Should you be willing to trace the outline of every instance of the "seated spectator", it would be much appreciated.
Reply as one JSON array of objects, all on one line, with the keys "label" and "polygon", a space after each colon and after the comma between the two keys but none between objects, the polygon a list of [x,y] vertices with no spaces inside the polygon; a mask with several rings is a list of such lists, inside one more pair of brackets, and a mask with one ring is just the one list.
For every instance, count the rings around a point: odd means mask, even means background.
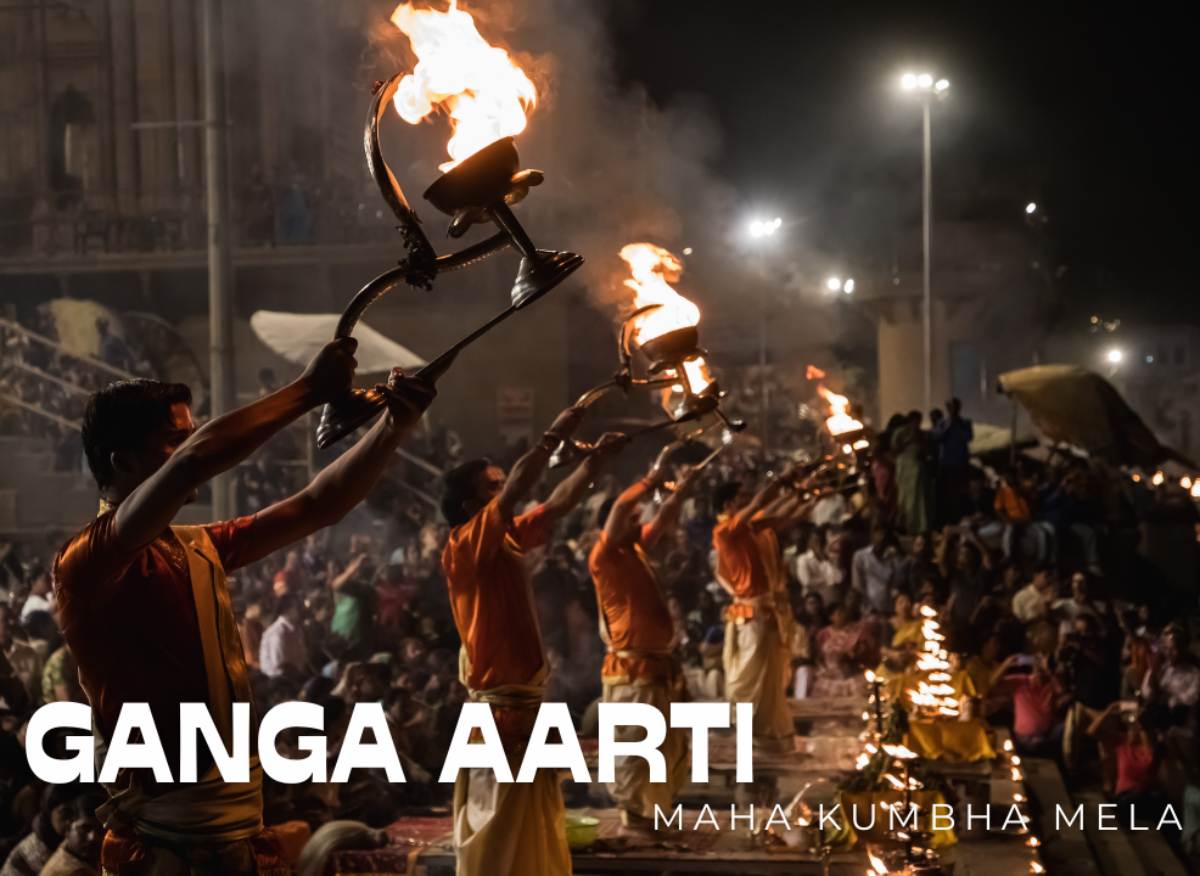
[{"label": "seated spectator", "polygon": [[845,595],[845,575],[838,562],[827,550],[827,533],[822,527],[816,526],[811,531],[808,541],[808,550],[798,556],[795,563],[795,574],[804,594],[815,593],[819,596],[823,604],[833,604],[842,601]]},{"label": "seated spectator", "polygon": [[1098,623],[1102,623],[1109,615],[1108,604],[1093,597],[1087,573],[1077,570],[1070,578],[1071,596],[1054,600],[1050,607],[1050,614],[1058,621],[1061,636],[1069,635],[1073,629],[1075,620],[1083,614],[1088,614]]},{"label": "seated spectator", "polygon": [[922,631],[923,621],[916,613],[916,608],[911,597],[906,593],[902,592],[896,594],[893,601],[893,611],[889,619],[889,639],[891,648],[896,649],[907,647],[918,647],[923,641]]},{"label": "seated spectator", "polygon": [[1068,698],[1059,681],[1051,672],[1045,656],[1013,655],[1004,660],[993,675],[992,687],[1010,696],[1013,709],[1013,738],[1016,749],[1024,755],[1056,758],[1060,752],[1064,726],[1060,716]]},{"label": "seated spectator", "polygon": [[1163,632],[1163,662],[1158,671],[1148,673],[1142,691],[1145,701],[1163,709],[1168,722],[1179,726],[1194,721],[1197,705],[1200,701],[1200,667],[1190,652],[1187,634],[1182,626],[1172,623]]},{"label": "seated spectator", "polygon": [[1057,596],[1059,583],[1058,572],[1051,566],[1045,565],[1036,570],[1031,583],[1017,592],[1012,599],[1012,613],[1021,623],[1029,623],[1046,617]]},{"label": "seated spectator", "polygon": [[300,549],[292,549],[287,551],[284,566],[276,574],[273,581],[273,591],[275,596],[279,597],[289,593],[298,595],[304,592],[307,582],[305,569],[302,562],[302,555]]},{"label": "seated spectator", "polygon": [[80,792],[80,787],[73,784],[49,784],[42,791],[39,811],[34,818],[31,832],[18,842],[0,868],[0,876],[39,876],[54,851],[61,845],[74,809],[74,801]]},{"label": "seated spectator", "polygon": [[909,553],[901,560],[898,572],[897,585],[903,589],[911,596],[915,597],[922,581],[929,578],[940,579],[940,572],[934,558],[933,541],[931,534],[927,532],[920,532],[913,537]]},{"label": "seated spectator", "polygon": [[828,625],[822,628],[816,635],[814,653],[815,671],[810,695],[814,697],[842,697],[862,694],[865,689],[858,656],[862,648],[862,635],[860,626],[850,620],[850,614],[845,604],[837,603],[830,608]]},{"label": "seated spectator", "polygon": [[1122,700],[1113,702],[1091,722],[1087,732],[1098,742],[1104,766],[1104,786],[1120,805],[1118,811],[1127,821],[1129,805],[1135,808],[1138,823],[1156,824],[1166,803],[1158,779],[1160,752],[1155,733],[1148,725],[1148,715],[1140,710],[1136,701]]},{"label": "seated spectator", "polygon": [[40,876],[98,876],[100,869],[100,852],[104,830],[96,816],[95,811],[105,800],[99,791],[91,790],[74,798],[71,803],[62,841],[41,869]]},{"label": "seated spectator", "polygon": [[[950,632],[960,637],[968,634],[974,617],[981,601],[992,590],[992,569],[990,556],[969,526],[963,525],[945,533],[940,548],[938,561],[949,587],[949,598],[946,608]],[[953,563],[949,562],[953,545]],[[957,540],[950,537],[957,534]]]},{"label": "seated spectator", "polygon": [[308,670],[308,656],[305,636],[302,627],[301,597],[297,594],[287,592],[277,601],[277,619],[263,632],[259,655],[259,666],[264,675],[274,678],[289,673],[302,673]]},{"label": "seated spectator", "polygon": [[26,579],[29,589],[19,617],[23,621],[34,612],[44,612],[53,614],[53,596],[49,569],[38,562],[30,566],[26,573]]}]

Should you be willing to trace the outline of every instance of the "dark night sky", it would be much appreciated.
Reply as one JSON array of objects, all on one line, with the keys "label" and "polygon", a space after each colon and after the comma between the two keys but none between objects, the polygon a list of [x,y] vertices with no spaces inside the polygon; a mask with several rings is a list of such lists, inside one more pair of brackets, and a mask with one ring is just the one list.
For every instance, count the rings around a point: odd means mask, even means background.
[{"label": "dark night sky", "polygon": [[1123,8],[1117,16],[1100,4],[918,3],[864,4],[732,3],[709,0],[610,0],[610,10],[621,79],[644,83],[656,103],[699,105],[715,119],[721,134],[719,169],[748,204],[768,203],[803,212],[815,235],[861,235],[860,219],[840,208],[864,186],[894,186],[898,173],[914,185],[919,168],[919,113],[894,88],[899,72],[907,67],[931,66],[953,81],[952,98],[939,108],[935,123],[935,180],[978,180],[963,186],[998,185],[1017,211],[1031,197],[1046,206],[1060,262],[1069,265],[1068,299],[1077,308],[1101,307],[1126,319],[1195,318],[1188,309],[1199,175],[1190,130],[1195,105],[1191,22],[1150,6]]}]

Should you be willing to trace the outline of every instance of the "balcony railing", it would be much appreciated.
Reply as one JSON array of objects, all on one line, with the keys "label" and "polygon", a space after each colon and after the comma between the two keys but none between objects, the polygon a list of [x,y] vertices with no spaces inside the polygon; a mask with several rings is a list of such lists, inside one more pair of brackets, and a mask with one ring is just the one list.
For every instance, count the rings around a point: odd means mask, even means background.
[{"label": "balcony railing", "polygon": [[[26,194],[0,192],[0,259],[76,254],[193,251],[205,248],[207,237],[204,192],[196,188],[159,194],[142,192],[135,197],[108,193],[84,198],[75,193],[49,193],[39,199]],[[252,193],[235,193],[232,241],[236,247],[277,247],[394,241],[393,225],[378,198],[367,192],[339,190],[333,182],[301,188],[262,189]],[[114,204],[155,205],[117,208]]]}]

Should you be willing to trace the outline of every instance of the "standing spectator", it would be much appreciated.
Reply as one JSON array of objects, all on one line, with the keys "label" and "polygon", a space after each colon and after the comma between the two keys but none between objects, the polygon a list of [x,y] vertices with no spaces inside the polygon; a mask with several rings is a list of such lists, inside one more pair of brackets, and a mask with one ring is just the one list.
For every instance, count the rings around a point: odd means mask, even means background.
[{"label": "standing spectator", "polygon": [[905,532],[914,533],[930,529],[932,524],[932,474],[927,464],[925,443],[926,439],[921,427],[921,413],[913,410],[893,434],[891,447],[895,460],[898,502],[898,523]]},{"label": "standing spectator", "polygon": [[891,532],[882,526],[876,524],[871,533],[871,543],[854,554],[852,562],[852,588],[861,595],[867,611],[887,617],[893,609],[893,597],[899,575],[900,559]]},{"label": "standing spectator", "polygon": [[128,346],[123,338],[111,332],[108,320],[103,317],[97,317],[95,324],[98,335],[98,357],[111,366],[127,371],[132,371],[134,367],[134,358]]},{"label": "standing spectator", "polygon": [[273,194],[269,185],[265,179],[260,165],[255,164],[251,167],[241,203],[245,206],[244,220],[246,241],[250,246],[272,246],[275,241],[275,208]]},{"label": "standing spectator", "polygon": [[961,400],[952,397],[946,404],[947,416],[933,428],[933,436],[937,443],[939,504],[939,510],[944,522],[958,523],[965,514],[965,501],[970,463],[970,444],[974,437],[972,421],[961,416]]},{"label": "standing spectator", "polygon": [[313,223],[310,196],[303,175],[294,165],[290,170],[288,182],[280,193],[278,211],[282,243],[286,245],[311,244]]},{"label": "standing spectator", "polygon": [[261,671],[269,677],[277,677],[289,672],[302,673],[308,669],[306,641],[302,627],[301,597],[295,593],[287,593],[280,597],[277,606],[278,614],[275,620],[263,633],[259,657]]},{"label": "standing spectator", "polygon": [[331,633],[341,638],[347,649],[347,658],[363,656],[369,649],[370,611],[370,569],[366,553],[358,553],[340,574],[333,578],[330,584],[333,595],[334,606],[330,629]]}]

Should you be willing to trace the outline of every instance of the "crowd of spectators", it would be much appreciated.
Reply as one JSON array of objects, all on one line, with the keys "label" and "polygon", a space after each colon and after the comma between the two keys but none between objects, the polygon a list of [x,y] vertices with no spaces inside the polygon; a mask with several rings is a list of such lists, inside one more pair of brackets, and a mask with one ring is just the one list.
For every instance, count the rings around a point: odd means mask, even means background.
[{"label": "crowd of spectators", "polygon": [[[1200,673],[1189,638],[1196,607],[1194,586],[1184,603],[1167,598],[1152,569],[1121,560],[1123,540],[1151,515],[1194,527],[1195,506],[1182,490],[1148,485],[1071,455],[993,467],[969,455],[970,422],[952,405],[926,429],[919,414],[895,418],[859,455],[857,489],[829,493],[781,543],[795,616],[793,696],[865,696],[864,668],[904,665],[918,645],[918,605],[938,609],[973,712],[1009,729],[1020,753],[1056,758],[1072,787],[1096,785],[1116,798],[1156,806],[1200,799],[1196,757]],[[406,812],[447,803],[450,787],[435,780],[466,692],[458,680],[458,644],[439,561],[448,529],[435,510],[436,478],[422,465],[402,469],[409,487],[356,512],[342,526],[231,576],[230,583],[260,712],[294,698],[322,706],[332,759],[355,702],[383,701],[409,781],[402,785],[359,770],[350,785],[266,785],[266,822],[351,818],[379,826]],[[30,776],[20,749],[20,728],[40,703],[83,698],[55,623],[45,556],[24,556],[11,547],[0,571],[0,748],[0,859],[15,847],[3,874],[40,872],[20,862],[59,853],[87,858],[83,788],[46,788]],[[545,548],[527,557],[549,665],[548,700],[567,702],[583,735],[594,731],[603,650],[587,559],[610,501],[624,484],[606,475]],[[762,478],[768,468],[755,444],[734,444],[705,471],[655,560],[667,593],[691,697],[721,698],[722,610],[728,599],[712,572],[710,495],[724,482]],[[444,468],[462,453],[454,434],[435,428],[415,438],[418,455]],[[1195,837],[1172,840],[1195,855]]]},{"label": "crowd of spectators", "polygon": [[123,373],[140,376],[153,376],[146,358],[113,329],[106,318],[96,318],[97,345],[95,359],[66,352],[58,343],[58,328],[49,310],[41,306],[18,322],[16,309],[9,303],[0,319],[0,435],[35,438],[54,448],[57,470],[78,469],[82,456],[78,430],[88,396],[115,378],[115,372],[95,364],[102,362]]}]

